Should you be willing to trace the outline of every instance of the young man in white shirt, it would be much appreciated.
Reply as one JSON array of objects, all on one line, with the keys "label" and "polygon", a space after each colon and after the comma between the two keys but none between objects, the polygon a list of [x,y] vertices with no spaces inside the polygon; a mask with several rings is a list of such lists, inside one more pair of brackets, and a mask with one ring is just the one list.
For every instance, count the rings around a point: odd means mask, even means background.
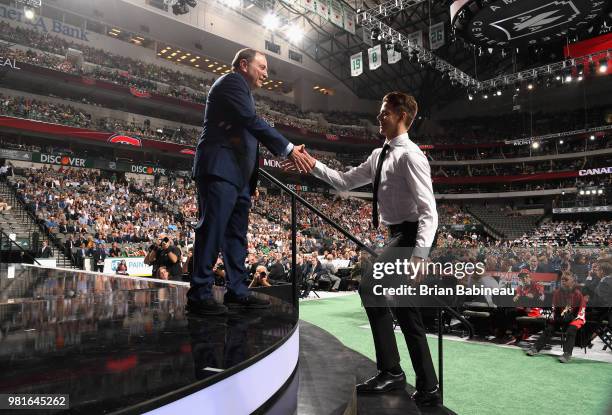
[{"label": "young man in white shirt", "polygon": [[[413,97],[400,92],[391,92],[384,97],[378,118],[381,133],[386,139],[383,148],[376,148],[364,163],[344,173],[331,169],[309,155],[309,165],[312,174],[340,191],[345,191],[371,183],[374,185],[372,221],[375,229],[378,225],[380,211],[380,222],[388,227],[391,237],[376,261],[390,260],[397,252],[397,248],[410,248],[411,262],[416,264],[425,260],[434,241],[438,220],[429,164],[426,157],[416,144],[409,139],[408,132],[419,108]],[[406,387],[406,379],[401,367],[393,326],[393,318],[389,306],[367,306],[373,304],[371,288],[367,286],[360,291],[371,326],[376,350],[378,374],[357,386],[357,393],[381,393]],[[427,342],[420,312],[417,307],[396,307],[394,311],[406,340],[416,375],[416,392],[412,395],[417,404],[427,406],[437,405],[440,401],[438,382]]]}]

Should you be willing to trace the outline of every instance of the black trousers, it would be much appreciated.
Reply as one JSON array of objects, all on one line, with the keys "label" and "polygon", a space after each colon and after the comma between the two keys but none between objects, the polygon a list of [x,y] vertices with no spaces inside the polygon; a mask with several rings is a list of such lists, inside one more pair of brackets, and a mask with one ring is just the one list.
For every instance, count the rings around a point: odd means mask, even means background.
[{"label": "black trousers", "polygon": [[565,336],[565,340],[563,344],[563,350],[564,354],[571,355],[575,344],[578,329],[576,326],[561,322],[556,321],[552,321],[547,324],[542,335],[537,339],[535,343],[535,347],[538,351],[542,349],[550,340],[555,330],[562,329],[560,328],[566,327]]},{"label": "black trousers", "polygon": [[[374,307],[364,306],[368,317],[372,332],[376,354],[377,370],[389,370],[399,365],[400,359],[393,326],[393,313],[397,319],[406,342],[413,368],[416,374],[416,390],[428,391],[437,388],[438,382],[428,344],[420,310],[415,307]],[[380,254],[376,261],[385,261],[388,255],[394,256],[390,253],[400,247],[415,247],[418,223],[414,222],[404,222],[403,224],[390,226],[391,239]],[[363,298],[368,288],[368,284],[360,286],[360,294]],[[371,280],[371,276],[363,276],[367,280]]]}]

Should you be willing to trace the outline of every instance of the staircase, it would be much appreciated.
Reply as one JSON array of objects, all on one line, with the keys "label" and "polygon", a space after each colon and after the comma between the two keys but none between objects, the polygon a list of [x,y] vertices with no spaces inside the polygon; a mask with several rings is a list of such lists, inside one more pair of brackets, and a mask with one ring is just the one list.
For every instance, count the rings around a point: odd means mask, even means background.
[{"label": "staircase", "polygon": [[39,236],[39,244],[46,240],[51,248],[58,267],[67,268],[77,268],[68,257],[65,256],[61,245],[57,246],[48,238],[44,229],[34,221],[17,198],[14,190],[4,181],[0,181],[0,201],[8,203],[11,207],[10,211],[0,212],[0,228],[7,234],[16,234],[16,241],[24,241],[23,248],[29,251],[35,251],[38,247],[32,247],[32,236],[34,232],[38,232]]},{"label": "staircase", "polygon": [[521,237],[525,234],[531,234],[535,229],[539,220],[541,219],[541,215],[507,216],[507,213],[502,211],[500,206],[494,206],[486,207],[482,205],[472,205],[466,207],[467,211],[475,217],[485,225],[494,230],[497,234],[501,235],[505,239],[516,239]]}]

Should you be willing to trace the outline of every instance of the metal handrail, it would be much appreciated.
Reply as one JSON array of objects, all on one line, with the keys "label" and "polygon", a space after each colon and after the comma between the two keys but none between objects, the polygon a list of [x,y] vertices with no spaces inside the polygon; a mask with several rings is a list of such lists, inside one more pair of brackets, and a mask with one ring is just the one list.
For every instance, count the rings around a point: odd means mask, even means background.
[{"label": "metal handrail", "polygon": [[[371,254],[374,258],[378,256],[376,252],[339,225],[330,218],[289,188],[268,172],[258,167],[258,173],[279,187],[291,196],[291,235],[292,257],[291,270],[294,304],[298,310],[298,297],[296,251],[297,251],[297,201],[316,214],[328,224],[359,246],[362,249]],[[443,350],[442,346],[443,324],[443,313],[447,312],[457,319],[467,328],[470,339],[474,334],[474,330],[472,325],[462,315],[439,299],[435,298],[439,305],[438,310],[438,348],[439,386],[441,396],[443,400]]]},{"label": "metal handrail", "polygon": [[294,198],[318,216],[322,218],[325,222],[341,233],[346,237],[373,256],[377,256],[376,252],[371,248],[366,245],[348,231],[343,228],[322,212],[300,196],[294,191],[289,188],[268,172],[260,168],[258,173],[278,186],[284,191],[290,194],[292,198]]},{"label": "metal handrail", "polygon": [[[42,224],[40,222],[36,217],[18,197],[15,189],[6,182],[12,207],[17,205],[21,208],[19,214],[19,219],[25,222],[29,219],[35,227],[41,231],[41,236],[43,236],[43,241],[46,240],[50,244],[54,245],[58,252],[63,252],[63,247],[58,242],[56,238],[54,238],[48,228]],[[31,245],[32,245],[32,232],[31,228],[28,232],[28,239]],[[72,265],[74,264],[71,258],[69,258]],[[36,249],[37,247],[32,246],[33,249]]]},{"label": "metal handrail", "polygon": [[[6,239],[10,242],[11,246],[14,244],[20,250],[27,256],[31,258],[36,264],[41,265],[33,255],[22,247],[15,241],[5,232],[3,228],[0,228],[0,241]],[[1,246],[1,242],[0,242],[0,246]],[[11,251],[10,248],[9,251]]]}]

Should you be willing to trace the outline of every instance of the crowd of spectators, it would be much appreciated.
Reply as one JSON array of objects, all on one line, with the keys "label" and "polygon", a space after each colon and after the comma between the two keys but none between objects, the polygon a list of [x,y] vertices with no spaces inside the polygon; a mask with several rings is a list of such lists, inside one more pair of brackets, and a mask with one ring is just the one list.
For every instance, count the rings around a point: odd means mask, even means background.
[{"label": "crowd of spectators", "polygon": [[[0,22],[0,39],[32,48],[25,51],[0,45],[0,51],[4,56],[37,65],[107,81],[149,92],[155,92],[199,103],[205,103],[207,93],[214,79],[196,76],[185,72],[143,62],[132,58],[111,53],[104,50],[74,43],[57,36],[19,27],[13,27],[5,22]],[[484,117],[443,121],[444,133],[435,135],[417,134],[413,139],[420,144],[438,144],[479,143],[491,141],[491,137],[502,137],[495,141],[575,130],[577,126],[593,127],[605,124],[605,108],[594,108],[589,110],[587,118],[582,110],[559,113],[511,114],[509,122],[499,123],[497,117]],[[376,134],[362,124],[376,124],[372,115],[339,111],[319,113],[306,113],[293,104],[262,95],[257,98],[258,112],[269,121],[303,130],[322,134],[370,139],[377,139]],[[433,160],[461,160],[516,157],[574,152],[604,148],[610,145],[608,140],[598,134],[596,140],[592,141],[581,138],[577,140],[566,139],[562,145],[555,139],[542,141],[538,150],[529,145],[468,150],[428,150],[428,156]],[[77,67],[65,59],[68,48],[81,51],[88,65]],[[181,137],[181,144],[195,144],[197,136]],[[528,115],[530,119],[529,135],[524,133],[525,119]],[[531,130],[532,120],[537,129]]]},{"label": "crowd of spectators", "polygon": [[[207,92],[215,79],[195,76],[179,70],[173,70],[95,48],[74,43],[53,35],[41,33],[35,30],[11,26],[4,22],[0,22],[0,39],[29,47],[27,51],[4,47],[0,49],[4,56],[53,69],[136,88],[148,92],[155,92],[198,103],[205,104]],[[375,138],[366,128],[358,127],[359,120],[368,117],[363,114],[354,114],[347,112],[333,112],[320,114],[325,122],[323,126],[316,118],[310,118],[308,114],[301,111],[296,105],[261,95],[258,98],[258,109],[262,115],[271,121],[319,133],[350,136],[367,139]],[[81,51],[86,62],[95,65],[91,67],[77,67],[65,59],[66,53],[69,48]]]},{"label": "crowd of spectators", "polygon": [[0,94],[0,112],[4,115],[9,115],[24,118],[55,123],[84,128],[88,128],[92,126],[92,118],[91,114],[81,111],[70,105],[57,104],[20,97],[11,97]]},{"label": "crowd of spectators", "polygon": [[[453,161],[476,160],[503,159],[561,154],[578,153],[612,147],[612,142],[607,135],[597,134],[593,134],[594,139],[591,140],[591,135],[578,134],[572,136],[564,137],[561,144],[559,139],[550,139],[539,142],[538,149],[529,144],[517,146],[513,145],[502,145],[494,147],[467,149],[432,149],[424,150],[430,161]],[[419,144],[424,144],[418,135],[415,139]]]},{"label": "crowd of spectators", "polygon": [[18,197],[41,225],[51,234],[60,236],[63,243],[70,241],[74,248],[83,247],[90,256],[97,247],[113,243],[119,244],[122,256],[139,256],[146,251],[148,244],[162,236],[171,236],[178,244],[193,239],[193,232],[181,221],[155,203],[140,195],[131,191],[128,182],[114,180],[114,176],[110,178],[104,178],[97,172],[93,170],[61,168],[57,170],[48,168],[26,170],[26,176],[20,176],[14,183]]}]

